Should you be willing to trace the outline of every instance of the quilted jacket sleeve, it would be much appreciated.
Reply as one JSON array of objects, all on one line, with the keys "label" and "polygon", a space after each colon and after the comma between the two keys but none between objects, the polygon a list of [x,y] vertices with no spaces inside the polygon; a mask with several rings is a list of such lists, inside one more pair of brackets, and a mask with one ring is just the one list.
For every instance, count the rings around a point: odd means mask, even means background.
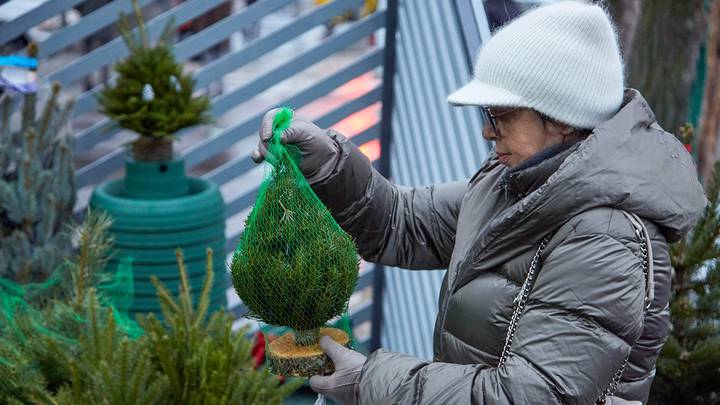
[{"label": "quilted jacket sleeve", "polygon": [[368,158],[338,132],[329,131],[339,146],[342,154],[335,169],[327,179],[313,186],[314,191],[325,204],[341,227],[353,237],[363,258],[371,262],[414,269],[431,269],[447,267],[454,245],[458,214],[466,186],[466,182],[457,182],[421,187],[401,187],[392,184],[373,168]]},{"label": "quilted jacket sleeve", "polygon": [[641,333],[645,282],[641,262],[628,225],[627,237],[589,231],[582,225],[592,220],[579,223],[549,245],[539,274],[525,309],[519,321],[506,363],[501,368],[478,364],[461,365],[424,361],[403,355],[380,350],[372,354],[363,369],[358,392],[360,404],[400,403],[409,404],[463,403],[468,404],[523,404],[528,403],[593,404],[631,350]]}]

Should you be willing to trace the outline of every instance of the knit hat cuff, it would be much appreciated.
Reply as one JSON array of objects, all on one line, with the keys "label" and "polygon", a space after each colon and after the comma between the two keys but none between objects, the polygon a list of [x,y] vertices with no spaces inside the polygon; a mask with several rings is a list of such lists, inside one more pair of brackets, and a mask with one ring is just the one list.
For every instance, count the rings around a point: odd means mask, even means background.
[{"label": "knit hat cuff", "polygon": [[489,106],[522,107],[527,106],[523,102],[522,97],[502,88],[490,85],[474,79],[467,84],[451,94],[447,98],[447,102],[456,106],[468,105]]}]

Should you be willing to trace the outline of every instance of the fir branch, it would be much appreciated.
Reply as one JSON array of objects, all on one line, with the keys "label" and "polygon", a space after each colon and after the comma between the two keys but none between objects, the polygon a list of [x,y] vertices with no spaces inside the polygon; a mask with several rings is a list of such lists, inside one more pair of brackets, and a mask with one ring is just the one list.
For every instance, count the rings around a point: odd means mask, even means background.
[{"label": "fir branch", "polygon": [[210,294],[213,284],[214,279],[213,264],[213,250],[210,248],[206,248],[206,272],[197,310],[192,326],[193,330],[199,328],[206,317],[210,302]]},{"label": "fir branch", "polygon": [[173,43],[173,38],[175,34],[175,16],[171,16],[169,20],[166,24],[160,37],[157,43],[169,46]]},{"label": "fir branch", "polygon": [[76,308],[81,308],[86,296],[87,290],[95,280],[96,271],[105,267],[106,263],[112,256],[111,249],[114,243],[114,239],[108,232],[112,224],[112,219],[105,211],[88,210],[83,224],[72,229],[74,237],[79,243],[79,249],[77,257],[71,268],[71,274],[73,279],[75,302]]},{"label": "fir branch", "polygon": [[137,24],[142,46],[145,48],[149,47],[149,42],[147,36],[144,23],[144,19],[142,15],[142,12],[139,5],[138,0],[131,0],[136,21]]},{"label": "fir branch", "polygon": [[[295,390],[303,381],[293,381],[281,386],[278,379],[264,370],[254,370],[251,352],[251,342],[245,336],[246,328],[233,333],[231,317],[222,310],[215,313],[208,319],[203,315],[202,302],[209,300],[212,271],[212,251],[208,250],[206,258],[207,264],[203,290],[197,307],[192,306],[188,288],[182,287],[178,298],[171,297],[166,289],[155,280],[163,309],[164,323],[153,316],[144,317],[139,320],[146,330],[145,341],[158,366],[168,378],[169,384],[168,398],[170,403],[259,403],[278,404]],[[178,252],[178,266],[181,276],[184,271],[182,254]],[[253,394],[247,390],[250,384],[258,388]]]},{"label": "fir branch", "polygon": [[128,18],[124,13],[120,13],[118,20],[118,27],[124,42],[130,53],[134,52],[138,49],[137,41],[135,40],[132,27]]},{"label": "fir branch", "polygon": [[42,112],[39,124],[39,135],[41,140],[40,142],[41,146],[47,143],[46,138],[47,134],[50,123],[53,118],[55,111],[57,107],[57,100],[59,95],[60,89],[60,84],[57,82],[53,82],[52,87],[50,98],[47,101]]},{"label": "fir branch", "polygon": [[[133,38],[130,28],[130,24],[125,17],[121,18],[120,25],[121,32],[130,52],[127,57],[115,65],[115,69],[118,74],[115,84],[105,87],[98,96],[101,112],[105,114],[121,127],[131,130],[142,136],[157,138],[172,137],[183,128],[211,122],[210,101],[208,97],[193,97],[194,80],[191,75],[183,72],[182,65],[177,62],[171,48],[171,36],[174,32],[172,18],[166,25],[159,41],[152,47],[148,42],[139,6],[134,4],[139,33],[142,37],[139,42]],[[150,100],[143,98],[143,90],[146,85],[152,86],[154,97]],[[179,92],[175,83],[180,84]]]}]

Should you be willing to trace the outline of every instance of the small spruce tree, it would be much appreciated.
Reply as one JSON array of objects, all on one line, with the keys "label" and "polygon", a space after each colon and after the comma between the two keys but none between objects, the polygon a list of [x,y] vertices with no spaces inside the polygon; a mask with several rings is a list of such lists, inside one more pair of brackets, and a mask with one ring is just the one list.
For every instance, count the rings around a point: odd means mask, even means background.
[{"label": "small spruce tree", "polygon": [[[349,337],[335,329],[320,330],[332,318],[343,315],[347,308],[347,303],[356,285],[358,273],[358,258],[354,242],[335,221],[327,208],[315,194],[297,167],[301,155],[296,146],[280,144],[280,133],[289,126],[293,112],[283,108],[274,119],[273,136],[269,144],[267,160],[274,166],[260,187],[255,205],[247,218],[245,228],[233,257],[231,269],[235,291],[251,311],[249,315],[271,325],[291,327],[293,333],[284,335],[270,345],[268,352],[271,368],[281,375],[312,375],[332,370],[332,364],[317,346],[320,335],[326,332],[342,344],[349,344]],[[286,348],[281,356],[275,348]]]},{"label": "small spruce tree", "polygon": [[[55,268],[73,254],[68,227],[72,222],[72,211],[75,201],[74,169],[71,136],[63,133],[63,129],[68,120],[72,105],[71,101],[60,107],[58,101],[60,86],[54,82],[50,96],[38,118],[35,109],[37,97],[35,93],[24,94],[21,123],[18,130],[13,130],[11,121],[12,109],[12,98],[3,94],[0,103],[0,276],[20,282],[34,282],[46,279]],[[27,53],[32,56],[37,54],[37,47],[30,46]]]},{"label": "small spruce tree", "polygon": [[47,282],[31,285],[21,285],[0,279],[0,404],[105,404],[114,405],[137,404],[279,404],[301,384],[300,379],[283,383],[265,370],[256,370],[251,352],[253,341],[246,336],[246,329],[232,331],[233,319],[223,311],[207,314],[212,283],[212,253],[208,252],[207,275],[199,302],[194,307],[182,256],[178,254],[182,288],[179,298],[172,297],[168,290],[155,280],[163,306],[164,322],[153,316],[141,319],[142,328],[126,317],[116,305],[132,295],[132,277],[129,265],[111,273],[104,273],[104,266],[111,244],[107,236],[110,220],[103,212],[89,212],[83,226],[75,231],[79,246],[76,257],[57,270]]},{"label": "small spruce tree", "polygon": [[150,45],[138,1],[132,0],[138,32],[134,35],[129,20],[125,15],[121,15],[119,22],[121,33],[129,52],[127,57],[115,65],[115,69],[118,74],[114,85],[109,85],[99,93],[98,99],[102,112],[112,119],[121,127],[134,131],[141,136],[133,144],[133,155],[136,160],[148,161],[171,160],[173,136],[182,128],[209,122],[211,118],[209,111],[210,103],[208,97],[193,97],[193,90],[195,82],[191,75],[183,72],[183,66],[176,61],[172,48],[173,22],[169,22],[156,45]]},{"label": "small spruce tree", "polygon": [[222,310],[208,315],[209,297],[213,281],[212,250],[208,249],[206,265],[206,274],[201,295],[197,306],[193,306],[184,260],[180,250],[176,252],[180,271],[181,289],[177,299],[153,276],[152,281],[158,292],[165,324],[151,314],[139,321],[146,331],[144,341],[157,366],[169,379],[167,404],[279,404],[302,384],[302,380],[295,380],[282,384],[280,379],[264,370],[255,370],[254,360],[251,354],[252,342],[244,336],[248,330],[244,328],[232,332],[232,317]]}]

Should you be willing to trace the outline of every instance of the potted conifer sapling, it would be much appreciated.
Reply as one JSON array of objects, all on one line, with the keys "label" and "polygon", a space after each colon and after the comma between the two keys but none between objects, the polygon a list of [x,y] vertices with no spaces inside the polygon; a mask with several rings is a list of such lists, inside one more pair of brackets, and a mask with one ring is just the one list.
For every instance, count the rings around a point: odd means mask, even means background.
[{"label": "potted conifer sapling", "polygon": [[[204,272],[204,252],[207,247],[217,252],[215,268],[224,268],[224,203],[217,186],[206,179],[186,176],[184,159],[173,156],[173,141],[177,133],[183,129],[210,121],[208,97],[193,96],[194,80],[175,59],[171,44],[174,31],[172,21],[168,23],[157,43],[151,44],[146,31],[138,1],[132,0],[138,30],[132,31],[128,18],[123,15],[119,19],[122,36],[130,53],[115,65],[116,81],[100,92],[98,101],[103,112],[119,126],[137,133],[139,137],[132,144],[131,153],[125,158],[125,177],[100,184],[93,194],[89,205],[109,211],[114,220],[111,230],[116,238],[117,260],[132,256],[135,287],[135,295],[131,311],[139,313],[160,312],[160,303],[151,282],[152,275],[173,285],[173,293],[180,292],[175,261],[175,248],[182,248],[186,256],[191,283],[199,292]],[[225,306],[226,281],[219,274],[212,293],[213,307]]]},{"label": "potted conifer sapling", "polygon": [[133,0],[138,29],[137,35],[133,33],[128,18],[122,14],[119,23],[123,39],[129,51],[129,56],[115,65],[117,76],[115,83],[103,89],[98,96],[101,111],[123,128],[135,131],[139,136],[132,144],[132,155],[136,161],[168,161],[173,158],[172,147],[174,136],[180,129],[210,122],[208,97],[193,97],[194,80],[190,74],[183,72],[183,66],[176,61],[172,49],[171,42],[174,31],[172,21],[167,24],[158,42],[154,46],[150,44],[137,0]]}]

